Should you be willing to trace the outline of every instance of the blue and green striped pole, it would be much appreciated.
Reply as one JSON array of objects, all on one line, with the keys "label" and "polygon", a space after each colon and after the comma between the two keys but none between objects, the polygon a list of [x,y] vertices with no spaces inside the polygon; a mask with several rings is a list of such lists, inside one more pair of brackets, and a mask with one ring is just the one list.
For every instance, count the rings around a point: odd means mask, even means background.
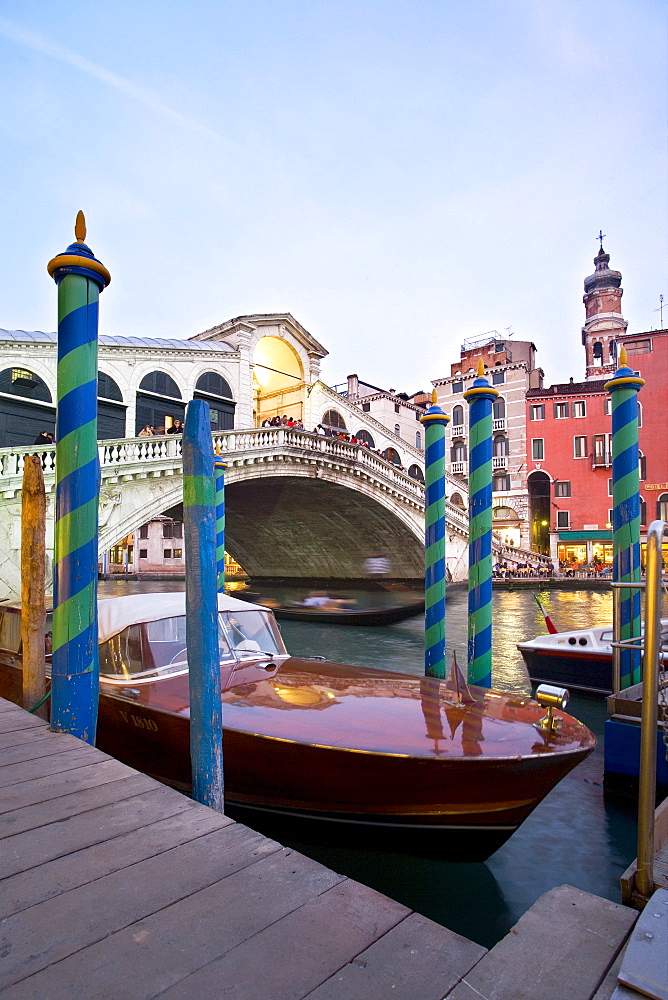
[{"label": "blue and green striped pole", "polygon": [[468,682],[477,686],[491,687],[492,679],[492,406],[499,394],[484,376],[484,366],[481,358],[478,364],[478,376],[464,395],[469,407],[469,562],[468,585]]},{"label": "blue and green striped pole", "polygon": [[97,607],[99,464],[97,442],[97,387],[98,309],[99,293],[111,282],[109,273],[85,243],[86,229],[83,213],[79,211],[75,226],[76,242],[49,262],[47,269],[58,285],[57,413],[56,422],[56,499],[54,549],[54,603],[52,649],[51,729],[70,733],[91,744],[95,742],[99,689]]},{"label": "blue and green striped pole", "polygon": [[445,536],[445,428],[450,419],[436,403],[436,392],[432,396],[432,405],[419,420],[425,427],[425,675],[444,679],[446,674],[445,655],[445,597],[446,575]]},{"label": "blue and green striped pole", "polygon": [[192,773],[192,795],[195,800],[221,812],[224,804],[223,781],[222,712],[218,630],[214,461],[209,406],[204,400],[194,400],[188,402],[183,437],[183,483],[184,537],[186,564],[186,642],[188,651],[190,702],[190,742]]},{"label": "blue and green striped pole", "polygon": [[[619,368],[604,388],[610,392],[612,404],[612,478],[613,500],[613,580],[620,583],[641,582],[640,553],[640,516],[638,422],[638,393],[645,382],[627,366],[626,350],[622,347],[620,353]],[[622,641],[641,636],[640,591],[636,589],[623,589],[620,598],[620,637]],[[641,681],[641,656],[639,650],[623,649],[620,656],[621,671],[620,686],[625,688]]]},{"label": "blue and green striped pole", "polygon": [[225,593],[225,489],[224,474],[228,464],[217,455],[214,461],[215,491],[216,535],[217,590],[221,593]]}]

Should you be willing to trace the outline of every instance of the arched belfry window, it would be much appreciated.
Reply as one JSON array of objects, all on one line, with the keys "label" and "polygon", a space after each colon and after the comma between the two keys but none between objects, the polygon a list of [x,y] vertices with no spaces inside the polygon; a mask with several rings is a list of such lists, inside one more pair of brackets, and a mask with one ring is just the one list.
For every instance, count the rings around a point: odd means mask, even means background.
[{"label": "arched belfry window", "polygon": [[324,415],[322,421],[324,425],[344,430],[346,430],[346,425],[344,419],[340,413],[333,409],[329,409]]},{"label": "arched belfry window", "polygon": [[595,342],[593,346],[593,362],[596,367],[600,367],[603,362],[603,346],[601,342]]}]

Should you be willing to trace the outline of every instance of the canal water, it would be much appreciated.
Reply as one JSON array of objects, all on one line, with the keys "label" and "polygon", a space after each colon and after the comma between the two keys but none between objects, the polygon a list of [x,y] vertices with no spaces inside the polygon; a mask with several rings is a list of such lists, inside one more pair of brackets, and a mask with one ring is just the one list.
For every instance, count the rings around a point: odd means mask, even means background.
[{"label": "canal water", "polygon": [[[368,885],[457,932],[489,948],[500,939],[544,891],[565,883],[619,903],[619,878],[636,854],[636,824],[633,806],[603,800],[603,727],[606,716],[604,700],[572,694],[569,710],[595,733],[600,743],[594,752],[555,788],[502,848],[484,863],[458,863],[445,857],[437,859],[383,851],[355,850],[310,840],[290,840],[289,845],[336,871]],[[424,626],[422,616],[391,626],[375,628],[280,622],[285,644],[292,655],[323,655],[332,660],[422,675]],[[494,687],[528,695],[532,688],[515,643],[546,630],[531,590],[494,590]],[[536,590],[560,631],[594,624],[609,625],[612,619],[611,594],[602,591],[542,590]],[[447,647],[456,650],[460,666],[466,664],[467,591],[452,589],[447,599]],[[183,589],[183,582],[142,582],[108,581],[100,584],[100,597],[131,592]],[[388,594],[345,593],[365,604],[388,602]],[[287,594],[273,592],[274,598],[299,597],[295,590]]]}]

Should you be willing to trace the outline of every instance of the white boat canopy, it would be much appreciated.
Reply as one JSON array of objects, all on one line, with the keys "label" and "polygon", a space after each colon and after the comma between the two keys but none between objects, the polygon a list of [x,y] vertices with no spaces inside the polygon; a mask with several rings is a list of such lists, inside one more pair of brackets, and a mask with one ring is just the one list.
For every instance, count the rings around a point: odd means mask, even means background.
[{"label": "white boat canopy", "polygon": [[[98,641],[102,643],[130,626],[146,622],[184,616],[186,612],[184,592],[168,592],[164,593],[143,593],[98,600]],[[218,612],[226,612],[261,611],[268,614],[267,608],[218,593]]]}]

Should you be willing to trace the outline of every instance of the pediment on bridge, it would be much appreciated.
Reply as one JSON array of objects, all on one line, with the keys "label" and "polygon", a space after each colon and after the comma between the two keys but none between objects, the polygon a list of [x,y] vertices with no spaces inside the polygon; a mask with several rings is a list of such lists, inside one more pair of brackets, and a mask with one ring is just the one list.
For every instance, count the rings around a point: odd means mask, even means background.
[{"label": "pediment on bridge", "polygon": [[284,337],[286,333],[310,355],[321,360],[329,353],[290,313],[278,313],[276,314],[256,314],[240,316],[195,335],[190,339],[203,341],[212,340],[225,342],[234,350],[238,350],[241,344],[266,336]]}]

